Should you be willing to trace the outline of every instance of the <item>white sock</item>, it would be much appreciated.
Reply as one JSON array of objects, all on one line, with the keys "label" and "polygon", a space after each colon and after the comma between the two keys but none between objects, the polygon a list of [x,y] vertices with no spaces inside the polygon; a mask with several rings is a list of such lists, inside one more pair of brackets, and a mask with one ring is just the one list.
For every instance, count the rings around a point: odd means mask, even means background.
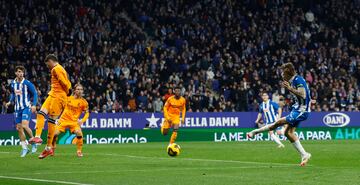
[{"label": "white sock", "polygon": [[270,134],[271,138],[279,145],[283,145],[280,140],[278,136],[274,134]]},{"label": "white sock", "polygon": [[20,146],[21,144],[22,149],[27,149],[27,146],[26,141],[20,141]]},{"label": "white sock", "polygon": [[268,124],[270,125],[264,125],[266,126],[253,130],[252,132],[256,134],[266,131],[268,131],[270,126],[274,125],[272,124]]},{"label": "white sock", "polygon": [[297,140],[296,141],[292,143],[295,148],[299,153],[301,156],[302,157],[306,155],[307,154],[305,150],[301,144],[299,139]]}]

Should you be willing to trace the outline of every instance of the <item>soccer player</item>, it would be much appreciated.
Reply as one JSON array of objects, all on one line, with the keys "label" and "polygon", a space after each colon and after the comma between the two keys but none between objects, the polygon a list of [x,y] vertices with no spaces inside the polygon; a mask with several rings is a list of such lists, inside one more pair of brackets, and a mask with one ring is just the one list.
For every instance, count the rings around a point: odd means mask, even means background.
[{"label": "soccer player", "polygon": [[290,114],[285,117],[281,118],[274,123],[252,131],[246,135],[251,138],[256,134],[266,131],[270,130],[274,130],[278,127],[285,125],[287,125],[285,132],[285,135],[293,145],[299,153],[301,157],[301,161],[300,166],[305,166],[311,157],[311,154],[305,151],[298,138],[295,134],[296,127],[303,121],[307,119],[311,111],[310,106],[311,101],[309,88],[306,82],[303,77],[297,75],[294,67],[292,63],[286,63],[281,66],[282,73],[281,73],[284,80],[282,83],[282,86],[291,92],[293,96],[294,103],[291,110]]},{"label": "soccer player", "polygon": [[67,73],[63,67],[59,64],[56,55],[50,54],[45,57],[45,62],[47,66],[51,71],[51,88],[46,99],[37,115],[36,124],[36,134],[34,138],[28,141],[32,143],[42,143],[41,134],[44,127],[45,122],[46,118],[48,122],[48,130],[47,145],[44,150],[50,151],[53,156],[52,140],[55,130],[55,121],[59,116],[63,110],[65,106],[67,97],[71,90],[71,83],[67,77]]},{"label": "soccer player", "polygon": [[[52,142],[52,146],[56,147],[56,141],[60,133],[65,131],[66,128],[69,128],[71,133],[76,134],[77,154],[78,158],[83,156],[82,152],[83,140],[83,134],[80,126],[88,119],[89,115],[88,107],[88,103],[83,97],[83,86],[80,84],[76,84],[74,88],[74,95],[69,97],[68,97],[65,109],[61,115],[56,126],[56,130]],[[52,153],[49,151],[45,150],[39,157],[40,160],[46,157]],[[83,118],[81,120],[79,119],[82,113],[85,113]]]},{"label": "soccer player", "polygon": [[[9,102],[4,106],[8,107],[14,100],[15,104],[14,108],[15,110],[15,119],[16,127],[20,140],[20,144],[22,148],[20,157],[25,157],[29,152],[27,145],[26,136],[24,130],[26,131],[30,138],[33,138],[33,134],[31,129],[29,127],[29,122],[31,118],[31,113],[36,113],[36,105],[38,97],[37,92],[33,84],[29,81],[24,78],[25,70],[24,66],[15,66],[15,73],[16,77],[11,83],[11,91],[10,98]],[[37,149],[37,145],[32,143],[32,153],[35,153]],[[33,99],[31,104],[31,98]]]},{"label": "soccer player", "polygon": [[180,122],[180,112],[182,112],[182,118],[181,123],[183,124],[185,119],[186,107],[186,101],[184,97],[180,96],[180,87],[175,87],[175,94],[167,99],[167,100],[164,106],[164,117],[165,119],[161,127],[161,132],[163,135],[167,135],[170,128],[174,128],[171,136],[169,145],[175,142],[175,141],[177,137],[177,132],[179,128]]},{"label": "soccer player", "polygon": [[[280,119],[282,112],[282,111],[278,104],[270,100],[268,95],[266,92],[262,93],[262,98],[263,102],[260,104],[259,111],[257,118],[255,122],[258,126],[263,115],[264,113],[264,121],[266,125],[271,124],[272,124],[279,119]],[[269,131],[270,137],[278,144],[278,148],[283,148],[284,146],[281,142],[278,136],[274,134],[274,131],[270,130]],[[281,135],[281,127],[278,127],[276,130],[278,135]]]}]

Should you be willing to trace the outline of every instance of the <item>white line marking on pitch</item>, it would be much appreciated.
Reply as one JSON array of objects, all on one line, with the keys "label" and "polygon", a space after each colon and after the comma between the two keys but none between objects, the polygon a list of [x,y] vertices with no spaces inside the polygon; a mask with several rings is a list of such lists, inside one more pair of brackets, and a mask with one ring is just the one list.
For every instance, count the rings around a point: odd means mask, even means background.
[{"label": "white line marking on pitch", "polygon": [[29,178],[18,177],[6,176],[0,176],[0,178],[6,179],[21,180],[29,181],[44,182],[48,182],[61,184],[65,184],[80,185],[92,185],[90,184],[79,183],[73,182],[64,181],[52,180],[41,179]]},{"label": "white line marking on pitch", "polygon": [[[100,170],[94,171],[70,171],[50,172],[42,172],[30,173],[28,174],[34,175],[38,175],[57,174],[80,174],[99,173],[112,173],[131,172],[144,172],[163,171],[167,171],[170,169],[168,168],[164,168],[160,169],[143,169],[145,170],[137,169],[131,169],[127,170],[101,171]],[[206,167],[202,168],[196,167],[198,168],[193,168],[189,167],[191,168],[175,168],[171,170],[174,171],[193,170],[217,170],[220,168],[218,167]],[[240,166],[238,167],[223,167],[220,169],[250,169],[265,168],[269,168],[269,166]],[[285,168],[288,166],[272,166],[272,168]],[[16,173],[13,175],[17,175]],[[25,173],[20,173],[23,174]]]},{"label": "white line marking on pitch", "polygon": [[[245,164],[249,164],[268,165],[289,166],[298,166],[298,164],[280,163],[263,162],[247,161],[228,160],[214,159],[209,159],[189,158],[176,158],[178,159],[173,158],[157,157],[143,156],[127,155],[111,153],[90,153],[86,155],[98,155],[115,156],[126,157],[130,158],[147,159],[154,159],[171,160],[175,160],[194,161],[215,162],[235,163]],[[60,156],[63,155],[75,155],[73,154],[67,153],[64,153],[60,154],[56,154]],[[1,153],[8,154],[13,152],[7,152],[9,153],[4,152],[0,152],[1,155]],[[309,164],[306,166],[314,166]]]},{"label": "white line marking on pitch", "polygon": [[[247,164],[269,165],[289,166],[298,166],[298,164],[279,163],[260,162],[248,161],[242,161],[230,160],[212,159],[207,159],[189,158],[177,158],[176,160],[194,161],[214,162],[236,163]],[[171,160],[175,160],[174,158],[157,157],[141,156],[128,155],[109,153],[90,153],[86,155],[99,155],[114,156],[118,156],[131,158],[146,159],[154,159]],[[72,155],[74,154],[63,153],[61,154],[55,154],[60,156],[63,155]],[[306,165],[309,166],[313,166],[311,165]],[[10,153],[12,152],[7,152]],[[1,155],[1,151],[0,153]]]},{"label": "white line marking on pitch", "polygon": [[[212,159],[206,159],[188,158],[178,158],[175,160],[182,160],[191,161],[195,161],[214,162],[218,162],[233,163],[250,164],[269,165],[288,166],[298,166],[298,164],[277,163],[258,162],[248,161],[242,161],[230,160]],[[119,156],[131,158],[148,159],[157,159],[170,160],[174,160],[176,159],[172,158],[157,157],[139,156],[127,155],[117,154],[113,154],[108,153],[102,155],[115,156]],[[309,164],[308,166],[310,166]]]}]

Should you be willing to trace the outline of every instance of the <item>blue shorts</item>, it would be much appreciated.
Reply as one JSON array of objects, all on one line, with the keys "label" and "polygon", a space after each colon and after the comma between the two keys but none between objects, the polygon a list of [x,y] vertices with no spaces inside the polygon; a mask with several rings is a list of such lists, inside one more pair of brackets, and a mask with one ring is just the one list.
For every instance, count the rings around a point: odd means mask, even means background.
[{"label": "blue shorts", "polygon": [[23,120],[30,121],[31,117],[31,112],[30,108],[24,108],[24,109],[16,111],[15,112],[15,123],[18,124],[22,122]]},{"label": "blue shorts", "polygon": [[291,111],[289,115],[286,116],[286,120],[291,126],[296,127],[300,124],[299,123],[305,120],[309,117],[310,113],[308,112]]}]

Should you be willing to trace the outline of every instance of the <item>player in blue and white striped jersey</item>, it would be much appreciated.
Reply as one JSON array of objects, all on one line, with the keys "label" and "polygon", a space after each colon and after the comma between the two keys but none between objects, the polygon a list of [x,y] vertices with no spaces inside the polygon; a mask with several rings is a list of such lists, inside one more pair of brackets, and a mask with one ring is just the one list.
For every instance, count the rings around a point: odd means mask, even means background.
[{"label": "player in blue and white striped jersey", "polygon": [[302,76],[296,74],[295,68],[293,64],[289,62],[284,64],[281,66],[282,74],[283,79],[282,86],[289,91],[292,95],[295,102],[292,107],[290,114],[277,120],[275,123],[267,125],[261,128],[253,130],[246,135],[250,138],[259,133],[270,130],[274,130],[278,127],[286,125],[285,135],[293,145],[296,150],[297,150],[301,157],[301,161],[300,166],[306,165],[311,157],[310,153],[306,152],[295,133],[295,131],[300,122],[305,121],[309,116],[311,111],[310,109],[310,105],[312,101],[310,97],[310,90],[305,80]]},{"label": "player in blue and white striped jersey", "polygon": [[[37,92],[34,85],[29,81],[24,78],[25,68],[22,66],[17,66],[15,69],[16,78],[12,81],[10,86],[11,88],[11,92],[10,99],[6,106],[7,107],[14,101],[15,118],[16,128],[18,132],[20,140],[20,144],[22,147],[21,157],[25,157],[29,151],[24,130],[26,131],[30,138],[33,138],[33,134],[31,129],[29,127],[29,122],[31,118],[31,113],[36,113],[36,105],[38,97]],[[36,144],[32,144],[32,153],[36,152],[37,148]],[[30,101],[32,97],[32,102]]]},{"label": "player in blue and white striped jersey", "polygon": [[[260,128],[260,124],[259,124],[262,117],[263,117],[264,123],[267,125],[272,124],[280,118],[282,113],[282,109],[280,108],[278,104],[270,100],[268,95],[265,91],[263,94],[262,92],[262,98],[263,102],[259,105],[259,112],[256,120],[255,122]],[[270,130],[269,129],[269,134],[272,139],[278,144],[278,148],[283,148],[284,146],[281,142],[278,136],[274,134],[274,131]],[[281,131],[281,127],[278,127],[276,130],[278,135],[282,134]]]}]

